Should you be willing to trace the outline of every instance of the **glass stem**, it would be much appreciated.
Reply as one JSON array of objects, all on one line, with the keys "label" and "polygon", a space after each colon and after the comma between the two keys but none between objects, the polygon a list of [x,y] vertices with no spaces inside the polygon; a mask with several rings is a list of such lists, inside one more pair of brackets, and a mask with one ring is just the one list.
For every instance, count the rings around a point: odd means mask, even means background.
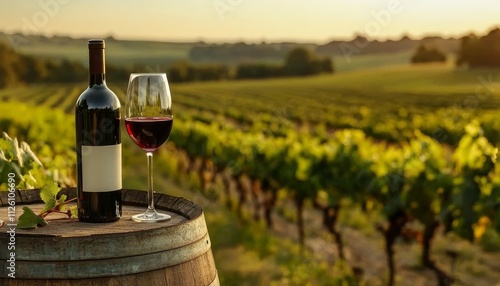
[{"label": "glass stem", "polygon": [[153,181],[153,153],[151,152],[146,152],[147,157],[148,173],[148,190],[147,188],[148,194],[148,211],[155,211],[154,204],[154,200]]}]

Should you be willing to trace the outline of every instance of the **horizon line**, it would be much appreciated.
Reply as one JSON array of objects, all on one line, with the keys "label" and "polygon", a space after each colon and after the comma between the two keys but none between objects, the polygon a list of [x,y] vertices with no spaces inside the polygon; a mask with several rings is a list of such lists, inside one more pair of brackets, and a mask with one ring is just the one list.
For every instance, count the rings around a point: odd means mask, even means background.
[{"label": "horizon line", "polygon": [[417,36],[407,32],[402,32],[399,36],[376,37],[370,37],[362,33],[354,32],[352,36],[348,37],[331,37],[325,40],[292,38],[256,39],[228,38],[209,38],[201,36],[190,38],[173,38],[169,39],[153,38],[147,37],[143,38],[135,36],[124,36],[126,37],[117,36],[112,33],[104,33],[100,36],[74,35],[60,33],[56,34],[38,33],[32,33],[28,34],[20,31],[10,31],[0,30],[0,34],[11,35],[17,35],[37,37],[44,37],[48,39],[55,38],[61,38],[66,37],[75,40],[97,38],[107,39],[111,38],[118,41],[140,41],[151,42],[189,44],[195,43],[218,44],[233,44],[237,43],[256,44],[264,43],[269,44],[291,43],[304,44],[323,45],[337,41],[349,42],[354,40],[359,37],[363,37],[372,42],[379,41],[377,42],[398,41],[407,38],[414,40],[423,40],[427,38],[432,38],[436,37],[444,39],[458,39],[473,34],[477,36],[485,35],[495,29],[500,29],[500,24],[486,28],[486,32],[480,33],[471,30],[453,35],[440,32],[427,32]]}]

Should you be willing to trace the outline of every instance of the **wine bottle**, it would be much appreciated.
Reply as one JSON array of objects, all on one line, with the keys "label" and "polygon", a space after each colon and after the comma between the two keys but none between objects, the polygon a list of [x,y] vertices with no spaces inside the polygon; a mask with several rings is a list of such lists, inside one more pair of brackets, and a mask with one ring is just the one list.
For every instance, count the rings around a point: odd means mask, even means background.
[{"label": "wine bottle", "polygon": [[89,86],[79,97],[76,103],[75,112],[76,138],[78,215],[81,222],[110,222],[119,220],[122,211],[121,202],[122,177],[121,168],[120,105],[119,98],[106,86],[105,71],[105,41],[100,39],[92,39],[88,41],[89,57]]}]

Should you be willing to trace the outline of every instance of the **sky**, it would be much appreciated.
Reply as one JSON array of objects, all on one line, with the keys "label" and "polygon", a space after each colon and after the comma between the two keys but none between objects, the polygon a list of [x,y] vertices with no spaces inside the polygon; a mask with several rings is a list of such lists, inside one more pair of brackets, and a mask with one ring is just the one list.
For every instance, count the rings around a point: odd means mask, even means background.
[{"label": "sky", "polygon": [[484,34],[493,27],[500,26],[500,1],[495,0],[292,0],[95,0],[22,0],[20,1],[3,1],[0,13],[0,31],[9,32],[21,32],[26,34],[63,35],[78,37],[102,37],[111,35],[119,39],[140,39],[174,41],[181,41],[234,42],[238,41],[253,42],[299,41],[304,42],[325,43],[334,39],[352,39],[355,34],[361,34],[371,39],[398,39],[405,34],[415,38],[431,35],[460,36],[471,33]]}]

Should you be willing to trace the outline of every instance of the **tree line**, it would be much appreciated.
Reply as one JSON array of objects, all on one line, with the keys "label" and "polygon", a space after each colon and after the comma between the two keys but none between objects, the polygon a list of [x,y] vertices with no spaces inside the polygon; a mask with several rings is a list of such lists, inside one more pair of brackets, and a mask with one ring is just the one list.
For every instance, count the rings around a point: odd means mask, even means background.
[{"label": "tree line", "polygon": [[[495,28],[482,37],[471,34],[460,39],[460,45],[458,49],[456,63],[457,66],[467,66],[471,68],[489,67],[490,68],[500,67],[500,28]],[[421,44],[417,49],[411,59],[411,63],[446,62],[446,53],[436,47],[431,45]]]},{"label": "tree line", "polygon": [[[0,88],[9,87],[19,85],[35,83],[76,83],[81,82],[88,78],[88,69],[78,61],[73,61],[66,59],[48,59],[38,58],[33,56],[21,54],[17,52],[7,44],[0,42],[0,75]],[[107,77],[114,81],[120,81],[124,79],[128,79],[129,75],[133,70],[114,66],[107,64]]]},{"label": "tree line", "polygon": [[237,65],[232,75],[231,70],[228,66],[221,64],[200,64],[194,65],[185,60],[175,63],[169,70],[169,80],[176,82],[233,79],[258,79],[288,76],[305,76],[326,73],[333,73],[334,69],[333,62],[330,57],[321,57],[315,54],[309,49],[302,47],[297,47],[290,50],[286,55],[284,60],[284,64],[252,63],[242,63]]},{"label": "tree line", "polygon": [[446,62],[447,57],[446,54],[435,47],[429,47],[425,45],[420,45],[415,54],[412,56],[411,61],[414,64],[422,63],[439,62]]},{"label": "tree line", "polygon": [[[319,57],[309,50],[297,47],[288,52],[283,65],[276,65],[261,63],[246,63],[237,65],[234,71],[225,64],[194,64],[184,60],[175,63],[165,71],[172,82],[181,82],[257,78],[265,78],[287,76],[303,76],[324,73],[333,73],[334,69],[331,59]],[[58,60],[54,59],[44,59],[18,53],[9,46],[0,42],[0,79],[0,88],[31,83],[53,83],[57,82],[72,83],[80,82],[88,76],[87,68],[79,62],[65,59]],[[146,67],[137,65],[133,67],[119,67],[107,64],[107,79],[117,82],[127,79],[130,73],[148,69]]]},{"label": "tree line", "polygon": [[6,44],[0,43],[0,60],[2,63],[0,66],[0,88],[28,83],[49,82],[76,82],[87,76],[87,69],[83,67],[80,63],[71,61],[64,59],[59,61],[40,59],[30,56],[17,53],[16,51]]},{"label": "tree line", "polygon": [[264,78],[284,76],[305,76],[326,73],[333,73],[334,71],[333,63],[330,57],[319,57],[309,50],[305,48],[294,48],[287,53],[283,66],[277,65],[255,64],[243,64],[238,66],[236,73],[236,78]]}]

